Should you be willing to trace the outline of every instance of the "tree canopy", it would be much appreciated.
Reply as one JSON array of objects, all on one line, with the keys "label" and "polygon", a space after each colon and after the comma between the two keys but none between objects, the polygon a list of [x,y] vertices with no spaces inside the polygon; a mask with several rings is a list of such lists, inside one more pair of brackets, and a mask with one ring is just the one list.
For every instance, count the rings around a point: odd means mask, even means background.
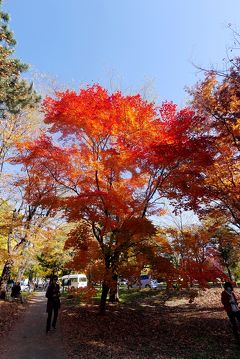
[{"label": "tree canopy", "polygon": [[[57,93],[55,98],[47,98],[44,102],[45,122],[49,127],[49,131],[34,142],[26,142],[19,145],[20,156],[16,159],[17,163],[24,163],[32,177],[49,187],[47,197],[44,201],[45,206],[55,206],[59,209],[64,209],[66,219],[80,223],[72,236],[74,246],[86,245],[89,239],[87,227],[91,229],[91,235],[97,243],[96,249],[104,265],[103,282],[107,291],[103,294],[103,303],[112,281],[119,272],[119,263],[128,252],[143,247],[155,233],[154,227],[149,220],[150,215],[160,213],[159,200],[166,196],[170,197],[176,181],[183,173],[187,175],[191,164],[191,171],[197,173],[200,166],[208,165],[211,160],[211,148],[209,139],[205,136],[197,133],[199,118],[189,109],[177,110],[176,105],[164,102],[161,107],[143,100],[140,95],[125,96],[120,92],[110,93],[99,85],[94,85],[78,92],[70,91]],[[31,192],[34,198],[34,186],[31,185]]]}]

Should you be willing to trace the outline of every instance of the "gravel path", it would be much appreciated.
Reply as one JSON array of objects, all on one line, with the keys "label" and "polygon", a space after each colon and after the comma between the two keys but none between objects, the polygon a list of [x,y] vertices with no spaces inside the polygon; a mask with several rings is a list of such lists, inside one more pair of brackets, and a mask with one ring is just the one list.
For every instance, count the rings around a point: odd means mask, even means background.
[{"label": "gravel path", "polygon": [[54,331],[50,331],[47,336],[45,332],[47,315],[46,310],[46,303],[45,292],[35,292],[30,301],[30,304],[25,313],[19,319],[7,338],[5,338],[5,349],[0,354],[0,359],[68,359],[62,343],[60,321],[57,322],[57,329]]}]

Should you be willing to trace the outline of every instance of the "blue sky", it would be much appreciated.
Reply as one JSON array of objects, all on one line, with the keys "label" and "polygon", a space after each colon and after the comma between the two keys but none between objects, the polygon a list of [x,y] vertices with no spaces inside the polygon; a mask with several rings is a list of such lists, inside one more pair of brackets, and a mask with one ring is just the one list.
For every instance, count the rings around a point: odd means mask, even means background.
[{"label": "blue sky", "polygon": [[11,16],[10,24],[18,43],[17,47],[16,56],[21,58],[24,62],[31,64],[33,71],[48,73],[50,77],[57,78],[59,82],[76,87],[80,84],[90,84],[96,82],[113,89],[119,88],[127,93],[138,91],[144,86],[150,86],[149,97],[153,96],[157,101],[166,100],[172,100],[180,106],[184,105],[188,96],[184,90],[185,86],[193,85],[201,75],[192,63],[208,68],[212,66],[222,67],[222,60],[226,55],[226,49],[232,42],[232,33],[227,27],[231,22],[237,29],[240,15],[240,0],[79,0],[5,0],[5,9]]}]

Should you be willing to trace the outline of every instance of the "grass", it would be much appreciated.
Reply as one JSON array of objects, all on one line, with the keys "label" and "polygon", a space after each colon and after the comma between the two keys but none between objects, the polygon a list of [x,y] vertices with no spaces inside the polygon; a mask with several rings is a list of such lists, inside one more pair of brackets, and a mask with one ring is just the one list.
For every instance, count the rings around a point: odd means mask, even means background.
[{"label": "grass", "polygon": [[142,301],[147,298],[151,298],[158,297],[164,294],[166,292],[162,290],[152,289],[140,289],[142,290],[136,289],[121,289],[120,292],[120,301],[123,303],[129,304],[138,303]]},{"label": "grass", "polygon": [[[121,287],[119,292],[120,302],[121,303],[129,304],[133,304],[139,302],[140,302],[146,298],[153,297],[160,297],[166,292],[160,289],[131,289],[133,288],[128,289],[123,287]],[[66,292],[65,292],[61,294],[61,297],[67,300],[68,304],[74,304],[76,305],[81,303],[82,302],[80,296],[76,295],[72,295]],[[101,295],[101,288],[98,288],[96,295],[92,298],[90,302],[93,304],[97,305],[100,303]]]}]

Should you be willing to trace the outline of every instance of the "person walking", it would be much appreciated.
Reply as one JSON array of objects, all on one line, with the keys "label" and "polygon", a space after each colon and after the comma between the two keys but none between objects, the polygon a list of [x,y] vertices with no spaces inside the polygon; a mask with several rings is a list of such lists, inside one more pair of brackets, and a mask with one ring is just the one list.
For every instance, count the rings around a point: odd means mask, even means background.
[{"label": "person walking", "polygon": [[[55,274],[51,280],[49,284],[46,292],[47,302],[47,311],[48,315],[47,319],[46,332],[47,335],[51,328],[51,325],[53,329],[56,329],[56,325],[58,314],[58,313],[60,306],[60,288],[58,283],[57,282],[58,278]],[[53,314],[53,322],[52,319],[52,312]]]},{"label": "person walking", "polygon": [[239,309],[237,300],[235,295],[233,291],[233,287],[231,283],[229,282],[225,282],[224,286],[224,290],[221,294],[221,299],[222,303],[231,323],[234,336],[239,341],[238,325],[237,321],[238,322],[240,323],[240,311]]}]

